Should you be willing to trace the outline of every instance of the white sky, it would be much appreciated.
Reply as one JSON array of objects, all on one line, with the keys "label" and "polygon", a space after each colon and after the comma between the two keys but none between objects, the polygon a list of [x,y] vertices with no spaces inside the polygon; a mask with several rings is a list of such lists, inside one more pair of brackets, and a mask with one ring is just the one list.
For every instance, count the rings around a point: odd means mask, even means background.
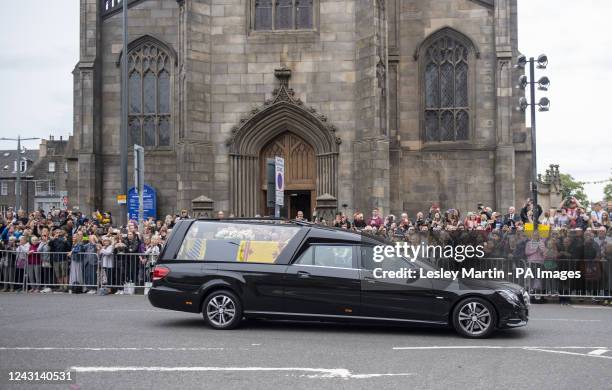
[{"label": "white sky", "polygon": [[[527,57],[545,53],[549,56],[549,67],[537,75],[547,75],[551,80],[551,90],[546,93],[539,92],[539,96],[548,96],[551,101],[551,112],[538,113],[538,166],[541,173],[550,163],[558,163],[562,172],[570,173],[580,181],[607,179],[612,175],[612,118],[607,116],[607,98],[612,90],[612,31],[612,0],[519,0],[519,48]],[[16,1],[0,0],[0,100],[0,136],[13,137],[20,133],[24,137],[66,136],[72,132],[72,70],[78,59],[79,0],[22,0]],[[602,198],[603,184],[585,186],[591,200]],[[0,141],[0,149],[14,148],[14,144]],[[28,142],[27,147],[36,148],[39,142]]]}]

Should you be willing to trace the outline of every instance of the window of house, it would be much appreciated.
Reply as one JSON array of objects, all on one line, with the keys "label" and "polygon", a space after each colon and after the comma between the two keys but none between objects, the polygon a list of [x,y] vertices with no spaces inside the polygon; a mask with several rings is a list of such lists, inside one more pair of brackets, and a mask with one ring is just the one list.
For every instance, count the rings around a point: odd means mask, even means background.
[{"label": "window of house", "polygon": [[0,182],[0,195],[5,196],[9,195],[8,194],[8,182],[4,181]]},{"label": "window of house", "polygon": [[253,30],[300,30],[313,28],[314,10],[313,4],[315,0],[253,0]]},{"label": "window of house", "polygon": [[50,161],[48,165],[48,172],[55,172],[55,162],[51,161]]},{"label": "window of house", "polygon": [[56,190],[56,183],[54,179],[52,179],[48,181],[48,191],[50,195],[54,195]]},{"label": "window of house", "polygon": [[138,144],[145,147],[170,147],[171,131],[170,125],[171,111],[170,103],[171,89],[171,60],[168,54],[158,46],[151,43],[146,43],[130,51],[128,61],[129,65],[128,88],[129,117],[128,124],[129,128],[130,144]]},{"label": "window of house", "polygon": [[45,181],[36,181],[35,184],[35,195],[38,196],[39,196],[46,192],[47,189],[45,185],[46,185]]},{"label": "window of house", "polygon": [[470,49],[466,44],[450,35],[443,35],[433,40],[425,49],[422,75],[425,95],[424,100],[424,128],[425,138],[427,142],[450,141],[461,141],[468,140],[471,116],[469,104],[469,69]]},{"label": "window of house", "polygon": [[[27,160],[21,160],[21,172],[25,172],[27,169]],[[14,161],[13,173],[17,171],[17,161]]]}]

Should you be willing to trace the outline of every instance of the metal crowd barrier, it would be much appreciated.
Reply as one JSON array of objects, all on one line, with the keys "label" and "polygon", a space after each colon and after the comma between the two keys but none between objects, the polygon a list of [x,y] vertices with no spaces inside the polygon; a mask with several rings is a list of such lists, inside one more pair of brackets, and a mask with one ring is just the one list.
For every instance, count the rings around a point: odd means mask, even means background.
[{"label": "metal crowd barrier", "polygon": [[100,255],[95,252],[82,252],[78,253],[62,252],[39,252],[27,253],[11,250],[0,250],[0,291],[41,292],[65,292],[78,293],[102,290],[106,293],[121,293],[132,294],[144,291],[150,286],[152,269],[157,259],[157,255],[141,253],[115,253],[107,255]]},{"label": "metal crowd barrier", "polygon": [[[457,262],[452,259],[424,259],[435,267],[441,267],[452,270],[467,269],[474,269],[478,271],[485,271],[491,269],[502,270],[504,275],[503,280],[517,284],[529,291],[530,295],[537,297],[552,297],[569,298],[612,299],[612,268],[610,262],[602,260],[561,259],[532,262],[525,259],[483,258]],[[581,278],[569,278],[567,273],[580,271]],[[563,278],[559,278],[563,274],[567,275]]]},{"label": "metal crowd barrier", "polygon": [[[157,259],[156,255],[141,253],[115,253],[108,255],[84,252],[75,254],[65,253],[41,252],[27,254],[3,249],[0,253],[0,291],[57,291],[78,293],[88,291],[97,291],[102,289],[107,293],[123,293],[130,294],[146,292],[151,282],[151,271]],[[482,271],[492,269],[503,270],[504,280],[523,286],[532,296],[541,297],[592,298],[612,299],[612,268],[610,262],[603,260],[588,260],[562,259],[531,262],[524,259],[482,258],[458,262],[453,259],[423,259],[434,267],[452,270],[471,269]],[[537,276],[547,273],[561,273],[571,271],[581,271],[581,278],[577,279],[568,278],[564,280]],[[526,272],[517,272],[518,270],[531,270],[532,276]]]}]

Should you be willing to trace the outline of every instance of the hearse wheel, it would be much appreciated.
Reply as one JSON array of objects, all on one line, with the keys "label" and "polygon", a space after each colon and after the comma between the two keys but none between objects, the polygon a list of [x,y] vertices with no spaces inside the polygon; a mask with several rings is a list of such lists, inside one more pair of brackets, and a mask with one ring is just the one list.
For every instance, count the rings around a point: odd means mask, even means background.
[{"label": "hearse wheel", "polygon": [[202,312],[204,319],[210,327],[217,329],[232,329],[238,326],[242,318],[242,307],[240,301],[236,295],[230,291],[226,290],[220,290],[214,292],[207,296],[202,308]]},{"label": "hearse wheel", "polygon": [[492,304],[482,298],[474,297],[470,297],[460,302],[453,311],[453,324],[456,331],[461,335],[468,338],[487,338],[495,329],[497,318],[495,310]]}]

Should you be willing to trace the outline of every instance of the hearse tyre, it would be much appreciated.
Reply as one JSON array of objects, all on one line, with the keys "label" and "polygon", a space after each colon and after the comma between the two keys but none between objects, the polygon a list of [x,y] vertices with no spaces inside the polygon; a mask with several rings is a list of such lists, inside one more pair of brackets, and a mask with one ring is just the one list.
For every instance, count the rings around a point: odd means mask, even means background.
[{"label": "hearse tyre", "polygon": [[468,297],[457,304],[454,309],[452,315],[452,323],[455,330],[462,336],[468,338],[486,338],[490,336],[496,328],[497,320],[497,315],[494,306],[485,299],[477,297]]},{"label": "hearse tyre", "polygon": [[209,326],[215,329],[226,330],[236,328],[241,322],[243,314],[242,305],[239,298],[232,292],[228,290],[217,290],[209,294],[204,301],[202,308],[202,314],[205,321]]}]

